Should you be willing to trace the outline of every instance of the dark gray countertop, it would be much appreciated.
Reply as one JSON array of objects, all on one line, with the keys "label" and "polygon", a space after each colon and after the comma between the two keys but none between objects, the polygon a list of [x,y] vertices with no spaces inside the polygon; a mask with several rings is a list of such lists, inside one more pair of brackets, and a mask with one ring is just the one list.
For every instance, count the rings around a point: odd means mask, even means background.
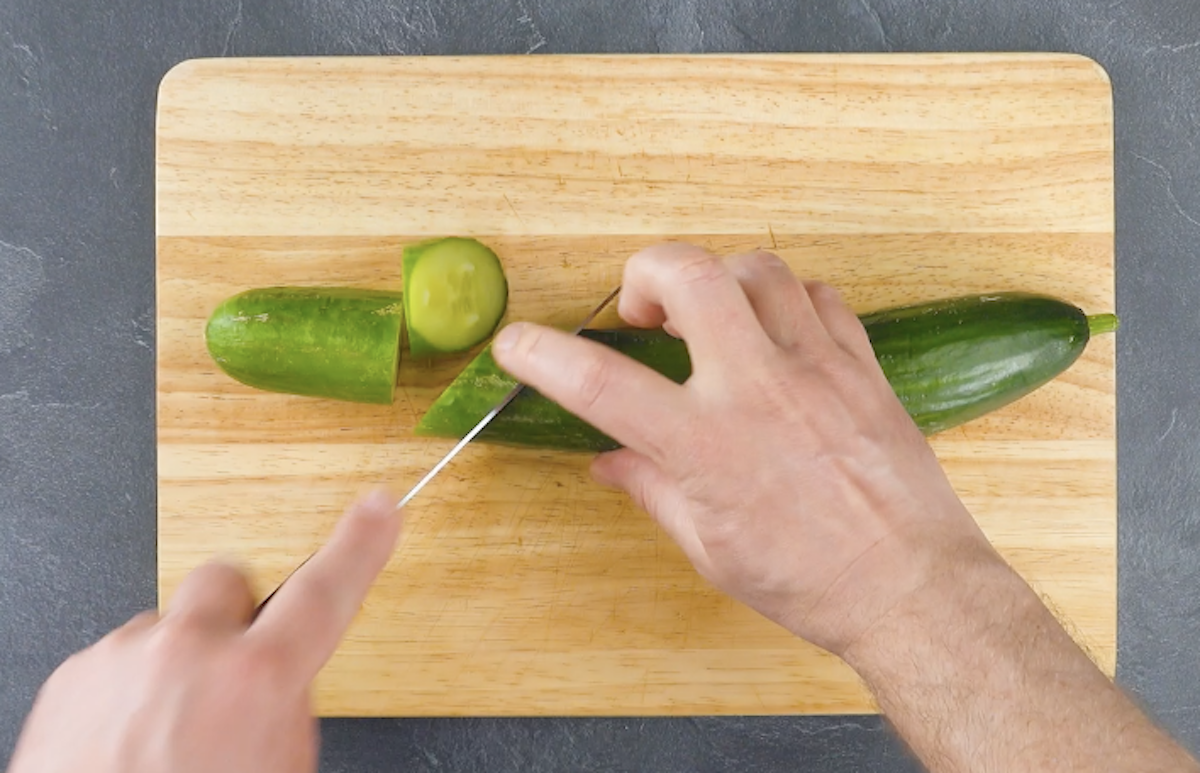
[{"label": "dark gray countertop", "polygon": [[[197,56],[695,51],[880,51],[1047,50],[1085,53],[1105,65],[1114,83],[1117,125],[1118,383],[1120,563],[1119,681],[1195,751],[1200,743],[1200,484],[1200,274],[1193,254],[1200,242],[1200,5],[1193,0],[1008,0],[989,3],[954,0],[412,0],[57,0],[10,0],[0,5],[0,762],[6,763],[36,688],[62,659],[155,602],[153,126],[157,82],[174,63]],[[322,770],[617,771],[915,770],[899,744],[876,717],[834,718],[623,720],[375,720],[326,722]]]}]

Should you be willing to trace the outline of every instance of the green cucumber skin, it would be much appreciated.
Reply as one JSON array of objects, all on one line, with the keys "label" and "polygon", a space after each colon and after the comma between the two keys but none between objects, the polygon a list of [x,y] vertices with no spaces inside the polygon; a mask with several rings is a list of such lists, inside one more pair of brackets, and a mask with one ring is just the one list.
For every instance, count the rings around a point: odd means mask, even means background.
[{"label": "green cucumber skin", "polygon": [[[571,451],[603,451],[620,447],[614,440],[530,387],[526,388],[476,436],[476,440],[492,444],[524,446]],[[464,435],[516,385],[516,381],[494,362],[489,344],[459,375],[422,418],[415,429],[416,435],[459,438]],[[691,374],[690,360],[684,343],[661,330],[583,330],[580,335],[610,347],[679,383],[683,383]]]},{"label": "green cucumber skin", "polygon": [[1000,293],[964,297],[885,310],[860,317],[882,369],[904,407],[924,434],[932,435],[973,420],[1022,398],[1061,374],[1079,358],[1090,339],[1088,316],[1079,308],[1049,296],[1027,293]]},{"label": "green cucumber skin", "polygon": [[[1089,341],[1088,317],[1078,307],[1048,296],[1026,293],[998,293],[949,299],[888,309],[861,316],[881,368],[909,415],[926,436],[973,420],[1023,397],[1065,371],[1080,355]],[[528,387],[476,437],[486,443],[568,451],[601,452],[619,448],[619,443]],[[489,349],[480,354],[443,393],[417,425],[416,435],[452,438],[462,438],[516,383],[495,364]],[[660,330],[584,330],[581,335],[603,343],[682,383],[690,374],[690,361],[685,343]]]},{"label": "green cucumber skin", "polygon": [[212,312],[205,330],[206,345],[214,362],[229,376],[246,385],[267,391],[372,404],[389,404],[393,401],[404,323],[402,293],[341,287],[270,287],[250,290],[226,299]]},{"label": "green cucumber skin", "polygon": [[[430,248],[447,243],[459,242],[470,245],[474,249],[480,249],[489,253],[500,263],[494,251],[477,240],[464,237],[451,236],[428,239],[405,247],[402,254],[402,267],[403,287],[406,298],[412,298],[409,281],[414,272],[414,267],[419,260]],[[488,338],[494,333],[504,315],[503,310],[492,328],[476,342],[464,347],[448,351],[439,348],[425,339],[413,325],[411,309],[407,303],[404,310],[407,329],[408,348],[411,357],[424,359],[467,351]],[[506,310],[509,292],[508,283],[501,266],[503,302],[502,307]]]}]

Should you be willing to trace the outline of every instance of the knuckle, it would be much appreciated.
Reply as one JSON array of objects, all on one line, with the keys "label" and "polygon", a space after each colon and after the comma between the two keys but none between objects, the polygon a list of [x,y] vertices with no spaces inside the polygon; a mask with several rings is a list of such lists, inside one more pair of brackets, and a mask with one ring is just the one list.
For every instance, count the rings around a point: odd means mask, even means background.
[{"label": "knuckle", "polygon": [[667,240],[647,247],[635,253],[626,263],[626,276],[641,277],[653,275],[674,268],[682,262],[699,257],[713,257],[711,253],[702,247],[691,242]]},{"label": "knuckle", "polygon": [[675,269],[676,283],[684,287],[696,284],[703,284],[717,281],[728,275],[728,269],[725,263],[712,254],[696,249],[680,256]]},{"label": "knuckle", "polygon": [[834,289],[832,285],[823,280],[817,279],[806,279],[804,283],[810,294],[819,295],[826,293]]},{"label": "knuckle", "polygon": [[822,281],[817,280],[806,283],[810,297],[814,303],[824,305],[842,305],[842,299],[840,292],[834,286]]},{"label": "knuckle", "polygon": [[526,360],[531,358],[541,346],[543,339],[543,332],[538,326],[525,324],[520,328],[520,335],[514,350],[521,360]]},{"label": "knuckle", "polygon": [[756,266],[762,268],[775,270],[788,268],[786,263],[777,254],[761,249],[753,252],[748,255],[749,261]]},{"label": "knuckle", "polygon": [[592,354],[586,358],[577,372],[577,380],[576,389],[582,411],[589,411],[601,400],[611,380],[611,367],[605,358],[597,354]]},{"label": "knuckle", "polygon": [[730,270],[741,280],[746,281],[777,270],[786,266],[780,258],[772,253],[761,250],[735,255],[725,261]]}]

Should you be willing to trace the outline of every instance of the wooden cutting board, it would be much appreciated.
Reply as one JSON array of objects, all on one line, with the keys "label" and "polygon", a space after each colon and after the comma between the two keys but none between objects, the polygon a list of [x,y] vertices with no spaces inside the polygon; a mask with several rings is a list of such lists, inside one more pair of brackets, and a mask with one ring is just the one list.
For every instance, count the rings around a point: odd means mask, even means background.
[{"label": "wooden cutting board", "polygon": [[[378,481],[406,491],[453,443],[410,436],[416,421],[469,358],[404,364],[394,406],[375,407],[257,392],[226,378],[206,356],[203,321],[222,298],[254,286],[334,284],[399,289],[401,245],[438,234],[474,235],[496,248],[511,278],[509,318],[572,326],[618,282],[625,258],[640,247],[668,238],[686,238],[720,253],[763,247],[779,252],[798,273],[836,284],[858,311],[967,292],[1023,289],[1055,293],[1093,312],[1113,311],[1113,128],[1109,81],[1090,59],[1058,55],[713,55],[221,60],[186,62],[162,83],[157,128],[157,368],[160,594],[164,605],[186,573],[216,553],[241,559],[264,594],[319,545],[354,494]],[[584,456],[471,446],[412,504],[403,542],[341,647],[316,682],[316,709],[323,715],[616,715],[870,712],[875,708],[851,670],[708,587],[644,514],[589,480]],[[932,440],[956,487],[1002,553],[1042,592],[1107,673],[1116,662],[1114,336],[1096,340],[1070,372],[1016,405]]]}]

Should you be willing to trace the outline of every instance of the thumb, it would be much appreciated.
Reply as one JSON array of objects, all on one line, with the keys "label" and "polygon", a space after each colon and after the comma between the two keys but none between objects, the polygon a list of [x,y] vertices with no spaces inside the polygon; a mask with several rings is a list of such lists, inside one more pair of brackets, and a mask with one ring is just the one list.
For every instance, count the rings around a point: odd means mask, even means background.
[{"label": "thumb", "polygon": [[591,468],[593,476],[599,483],[626,492],[638,507],[648,513],[658,524],[681,548],[693,564],[699,567],[707,564],[707,553],[698,535],[683,496],[674,480],[650,458],[636,451],[625,448],[602,454],[594,459]]}]

